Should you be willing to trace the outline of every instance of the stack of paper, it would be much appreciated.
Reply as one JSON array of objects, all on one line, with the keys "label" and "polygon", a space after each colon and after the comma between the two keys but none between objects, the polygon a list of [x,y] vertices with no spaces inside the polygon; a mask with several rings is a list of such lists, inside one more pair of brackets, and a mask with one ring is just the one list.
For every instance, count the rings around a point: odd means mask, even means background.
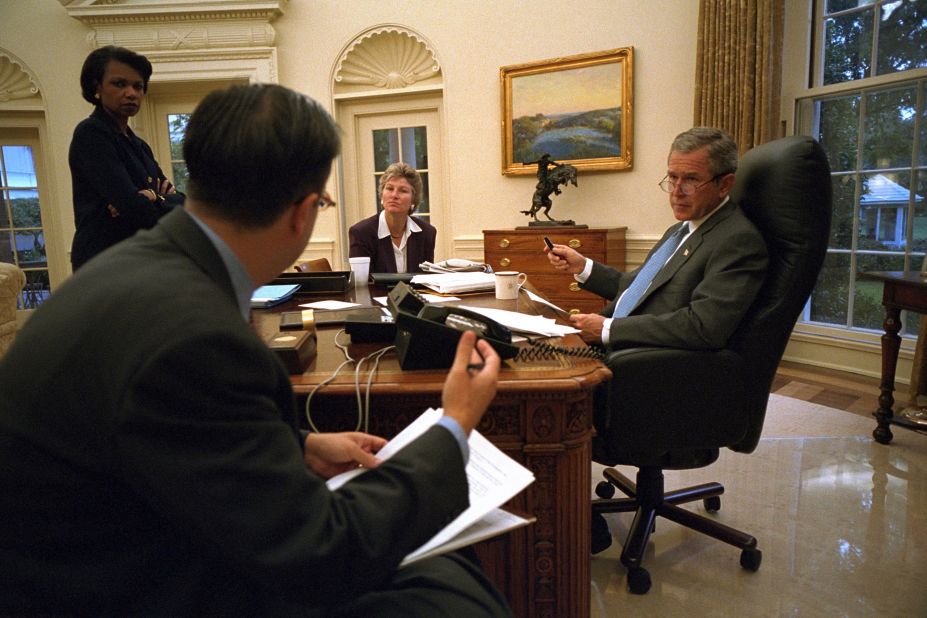
[{"label": "stack of paper", "polygon": [[[404,559],[403,566],[424,558],[441,554],[531,523],[534,519],[526,519],[501,510],[500,506],[516,495],[535,480],[532,472],[503,453],[474,429],[469,438],[470,457],[466,469],[469,485],[469,496],[470,506],[431,539]],[[381,459],[387,459],[427,430],[443,415],[443,410],[429,408],[376,454]],[[330,489],[335,490],[366,470],[359,468],[330,478],[327,483]]]},{"label": "stack of paper", "polygon": [[461,306],[461,308],[477,313],[493,320],[505,326],[515,332],[552,337],[582,332],[575,327],[559,324],[553,319],[537,315],[530,315],[517,312],[493,308],[469,306]]},{"label": "stack of paper", "polygon": [[261,286],[253,292],[250,303],[251,308],[267,308],[284,302],[291,298],[300,287],[300,284],[288,284],[286,285],[269,285]]},{"label": "stack of paper", "polygon": [[411,283],[421,285],[442,294],[449,294],[493,290],[495,286],[495,277],[494,273],[472,272],[461,272],[459,273],[431,274],[418,274],[413,277]]}]

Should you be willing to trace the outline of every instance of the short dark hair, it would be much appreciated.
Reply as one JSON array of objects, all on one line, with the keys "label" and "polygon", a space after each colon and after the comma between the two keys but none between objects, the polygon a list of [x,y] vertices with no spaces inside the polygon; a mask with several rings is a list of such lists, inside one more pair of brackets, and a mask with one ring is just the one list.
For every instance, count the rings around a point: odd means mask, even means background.
[{"label": "short dark hair", "polygon": [[83,99],[96,106],[100,105],[100,101],[95,98],[97,89],[102,82],[108,63],[112,60],[121,62],[133,68],[142,76],[144,84],[143,90],[147,92],[149,81],[153,70],[150,61],[144,56],[125,48],[111,45],[99,48],[91,52],[84,61],[80,76],[80,81]]},{"label": "short dark hair", "polygon": [[183,145],[184,156],[188,171],[187,196],[206,205],[218,216],[248,227],[264,227],[273,222],[286,207],[322,190],[330,172],[332,162],[341,148],[338,128],[331,116],[313,99],[282,86],[271,84],[237,85],[212,92],[200,102],[188,122]]},{"label": "short dark hair", "polygon": [[731,136],[721,129],[710,127],[694,127],[676,136],[671,147],[671,152],[689,153],[707,147],[711,171],[714,176],[735,173],[738,166],[738,148]]}]

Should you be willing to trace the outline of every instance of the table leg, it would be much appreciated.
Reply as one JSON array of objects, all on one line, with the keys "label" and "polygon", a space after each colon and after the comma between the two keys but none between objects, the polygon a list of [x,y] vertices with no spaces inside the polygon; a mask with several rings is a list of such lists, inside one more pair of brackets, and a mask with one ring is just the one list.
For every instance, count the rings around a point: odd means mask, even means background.
[{"label": "table leg", "polygon": [[894,402],[893,393],[898,354],[900,347],[900,338],[898,334],[901,326],[900,317],[900,309],[890,306],[886,308],[886,317],[883,325],[885,332],[881,339],[882,351],[882,364],[879,403],[879,408],[874,414],[877,420],[877,426],[872,435],[876,441],[883,444],[889,444],[893,438],[890,426],[893,415],[893,406]]}]

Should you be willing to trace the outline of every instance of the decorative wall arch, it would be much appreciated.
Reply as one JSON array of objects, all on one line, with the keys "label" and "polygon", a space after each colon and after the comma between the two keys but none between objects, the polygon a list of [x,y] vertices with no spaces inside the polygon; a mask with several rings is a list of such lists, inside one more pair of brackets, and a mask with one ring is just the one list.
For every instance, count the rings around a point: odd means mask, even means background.
[{"label": "decorative wall arch", "polygon": [[440,61],[434,48],[425,37],[401,25],[386,24],[371,27],[354,38],[342,51],[332,73],[332,91],[335,98],[379,91],[383,94],[394,94],[403,90],[440,89],[444,86]]},{"label": "decorative wall arch", "polygon": [[37,79],[25,63],[9,51],[0,48],[0,107],[7,108],[15,108],[26,107],[33,108],[42,106],[43,101],[40,87]]}]

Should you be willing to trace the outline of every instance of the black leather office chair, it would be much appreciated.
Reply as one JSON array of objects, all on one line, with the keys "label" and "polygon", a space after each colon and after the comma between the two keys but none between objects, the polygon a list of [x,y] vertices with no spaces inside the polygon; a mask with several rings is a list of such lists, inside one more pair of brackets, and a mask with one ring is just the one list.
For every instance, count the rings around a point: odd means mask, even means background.
[{"label": "black leather office chair", "polygon": [[[741,566],[754,571],[760,567],[761,557],[756,538],[676,505],[702,499],[707,511],[719,511],[723,485],[711,483],[664,493],[663,469],[689,469],[707,466],[717,459],[722,446],[745,454],[754,451],[760,438],[771,384],[792,328],[813,287],[825,256],[831,215],[831,178],[825,152],[812,138],[798,136],[780,139],[755,147],[742,157],[731,196],[761,231],[767,243],[770,258],[768,274],[759,295],[725,350],[700,352],[661,348],[634,348],[612,353],[607,361],[614,373],[609,402],[612,417],[607,434],[597,436],[594,458],[605,465],[630,465],[638,468],[636,483],[609,467],[595,491],[603,500],[593,500],[593,552],[606,548],[611,540],[600,513],[636,512],[620,559],[627,568],[630,592],[644,594],[651,586],[650,574],[641,566],[644,551],[658,515],[741,548]],[[611,499],[617,486],[629,498]]]}]

